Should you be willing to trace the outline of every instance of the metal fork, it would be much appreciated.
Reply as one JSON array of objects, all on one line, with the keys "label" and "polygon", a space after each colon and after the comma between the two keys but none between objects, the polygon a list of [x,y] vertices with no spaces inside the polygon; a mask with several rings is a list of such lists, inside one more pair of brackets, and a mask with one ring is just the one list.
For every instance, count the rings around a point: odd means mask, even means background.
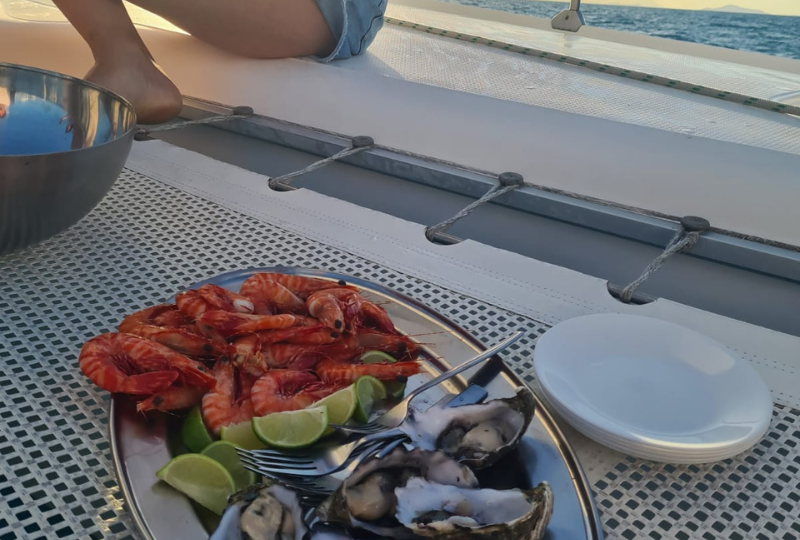
[{"label": "metal fork", "polygon": [[465,363],[446,371],[408,393],[406,397],[391,409],[375,420],[359,426],[354,426],[335,424],[329,425],[345,433],[372,434],[380,433],[398,426],[404,422],[409,413],[409,403],[419,394],[462,372],[480,364],[520,339],[525,332],[524,328],[516,332],[494,346],[479,354]]},{"label": "metal fork", "polygon": [[[274,473],[264,475],[297,492],[302,502],[316,506],[333,493],[340,486],[340,481],[329,475],[318,477],[296,476]],[[405,442],[402,438],[388,441],[384,440],[376,442],[360,452],[358,456],[352,459],[340,472],[343,478],[347,478],[362,462],[373,456],[379,459],[389,454],[398,446]]]},{"label": "metal fork", "polygon": [[237,448],[240,459],[245,468],[266,476],[273,474],[300,476],[323,476],[339,471],[347,465],[350,458],[361,454],[354,451],[367,449],[366,445],[379,441],[391,441],[397,439],[405,440],[408,434],[398,429],[373,434],[345,444],[339,444],[303,451],[286,451],[267,449],[250,451]]}]

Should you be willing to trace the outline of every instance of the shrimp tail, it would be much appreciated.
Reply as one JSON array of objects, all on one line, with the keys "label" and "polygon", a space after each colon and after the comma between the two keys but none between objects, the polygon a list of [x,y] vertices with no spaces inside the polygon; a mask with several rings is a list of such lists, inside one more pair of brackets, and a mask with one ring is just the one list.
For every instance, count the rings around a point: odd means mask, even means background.
[{"label": "shrimp tail", "polygon": [[393,381],[401,377],[409,377],[420,372],[420,364],[415,361],[408,361],[391,363],[358,364],[344,363],[328,360],[324,360],[317,365],[316,372],[324,383],[331,384],[347,384],[355,382],[359,378],[366,375],[374,377],[382,381]]}]

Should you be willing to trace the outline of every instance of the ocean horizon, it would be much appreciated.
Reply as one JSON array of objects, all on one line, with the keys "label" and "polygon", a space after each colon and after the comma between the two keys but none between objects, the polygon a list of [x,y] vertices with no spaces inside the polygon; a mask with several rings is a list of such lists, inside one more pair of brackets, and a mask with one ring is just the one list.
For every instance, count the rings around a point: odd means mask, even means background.
[{"label": "ocean horizon", "polygon": [[[598,27],[739,50],[756,52],[800,60],[800,16],[788,16],[703,10],[699,11],[689,10],[595,4],[582,4],[581,9],[587,25]],[[443,0],[449,2],[550,19],[567,7],[568,3],[536,0]]]}]

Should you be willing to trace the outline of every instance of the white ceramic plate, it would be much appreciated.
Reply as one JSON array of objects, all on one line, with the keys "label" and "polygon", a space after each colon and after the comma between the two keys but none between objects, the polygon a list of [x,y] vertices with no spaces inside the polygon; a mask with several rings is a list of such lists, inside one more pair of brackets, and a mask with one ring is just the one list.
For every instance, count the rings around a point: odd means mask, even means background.
[{"label": "white ceramic plate", "polygon": [[553,327],[540,338],[534,353],[534,369],[547,399],[573,427],[602,444],[637,457],[677,463],[697,463],[721,460],[745,451],[760,440],[768,428],[772,412],[771,395],[765,383],[750,365],[717,342],[692,330],[657,319],[623,314],[597,314],[568,320]]}]

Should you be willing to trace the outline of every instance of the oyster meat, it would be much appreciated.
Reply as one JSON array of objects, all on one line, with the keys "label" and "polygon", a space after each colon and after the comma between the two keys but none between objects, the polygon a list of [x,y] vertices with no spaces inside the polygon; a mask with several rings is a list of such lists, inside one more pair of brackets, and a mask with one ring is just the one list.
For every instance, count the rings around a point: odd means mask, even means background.
[{"label": "oyster meat", "polygon": [[548,484],[544,483],[532,490],[519,490],[469,489],[432,483],[419,477],[407,481],[406,487],[396,489],[397,505],[396,517],[398,521],[417,535],[442,539],[452,539],[463,538],[493,540],[539,540],[543,535],[552,513],[553,503],[552,492]]},{"label": "oyster meat", "polygon": [[399,523],[395,517],[397,502],[395,492],[396,488],[405,486],[411,478],[419,477],[440,484],[478,488],[478,482],[470,468],[453,461],[441,452],[432,452],[419,449],[407,450],[401,447],[381,459],[374,458],[361,463],[338,489],[320,508],[320,518],[329,521],[337,521],[370,531],[383,537],[398,538],[414,538],[413,532]]},{"label": "oyster meat", "polygon": [[374,458],[361,464],[328,500],[320,507],[320,519],[341,522],[348,526],[367,530],[386,538],[409,539],[421,536],[447,540],[541,540],[552,513],[553,498],[550,486],[544,483],[532,490],[504,490],[482,489],[469,467],[450,458],[440,451],[398,448],[391,454],[381,459]]},{"label": "oyster meat", "polygon": [[303,518],[303,512],[297,495],[291,490],[276,484],[255,484],[231,496],[229,506],[224,513],[219,526],[209,540],[303,540],[308,530]]},{"label": "oyster meat", "polygon": [[491,466],[515,448],[527,429],[533,417],[535,404],[532,394],[528,389],[519,387],[513,397],[493,400],[480,404],[455,407],[434,406],[423,412],[412,411],[406,421],[406,429],[416,446],[430,450],[440,450],[452,458],[476,470]]}]

